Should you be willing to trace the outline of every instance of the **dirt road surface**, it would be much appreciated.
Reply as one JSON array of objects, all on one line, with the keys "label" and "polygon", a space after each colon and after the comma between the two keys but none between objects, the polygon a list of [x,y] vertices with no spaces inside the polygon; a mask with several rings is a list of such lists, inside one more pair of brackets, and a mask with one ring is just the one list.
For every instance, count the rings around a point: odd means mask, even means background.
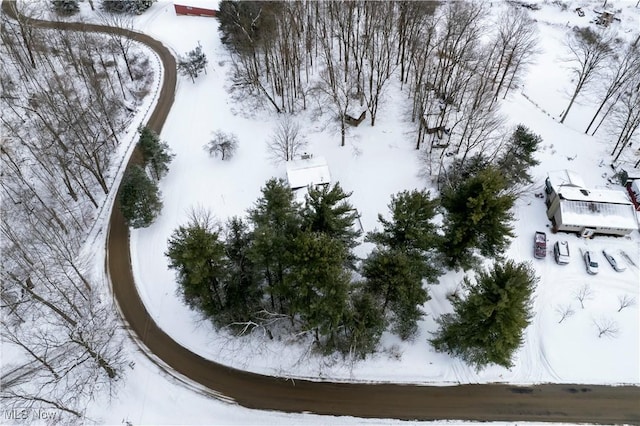
[{"label": "dirt road surface", "polygon": [[[609,387],[596,385],[550,384],[522,387],[504,384],[464,385],[443,387],[412,385],[315,382],[306,380],[292,380],[250,373],[226,367],[199,356],[181,346],[159,328],[147,311],[138,294],[131,268],[128,228],[116,202],[112,212],[107,240],[107,270],[111,280],[114,295],[123,318],[136,342],[146,351],[153,353],[161,362],[156,361],[157,365],[174,376],[186,378],[211,390],[213,394],[221,394],[248,408],[289,412],[308,412],[327,415],[342,415],[366,418],[389,418],[411,420],[431,420],[444,419],[490,421],[527,421],[618,424],[640,424],[640,387],[634,386]],[[173,103],[176,81],[176,62],[170,52],[158,41],[146,35],[126,30],[87,24],[35,21],[22,18],[23,24],[68,30],[114,33],[129,37],[147,45],[160,56],[165,72],[158,103],[147,124],[159,134]],[[15,19],[14,2],[4,1],[2,11]]]}]

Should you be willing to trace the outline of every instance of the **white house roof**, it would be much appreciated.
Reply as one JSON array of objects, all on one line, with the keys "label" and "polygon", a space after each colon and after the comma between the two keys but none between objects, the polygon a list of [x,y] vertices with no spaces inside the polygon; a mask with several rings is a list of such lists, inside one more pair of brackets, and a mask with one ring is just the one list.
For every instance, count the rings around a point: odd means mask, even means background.
[{"label": "white house roof", "polygon": [[626,192],[619,190],[595,189],[590,189],[567,186],[562,186],[557,192],[562,199],[576,201],[585,201],[599,203],[606,203],[630,205],[632,204]]},{"label": "white house roof", "polygon": [[548,177],[552,187],[557,191],[562,186],[569,186],[584,187],[585,185],[580,175],[575,172],[568,170],[560,170],[558,171],[552,171],[548,173]]},{"label": "white house roof", "polygon": [[302,188],[311,185],[329,184],[331,179],[329,168],[325,159],[326,158],[320,156],[311,158],[291,161],[287,163],[287,178],[289,185],[292,189]]},{"label": "white house roof", "polygon": [[563,200],[560,205],[563,224],[580,226],[590,228],[607,227],[634,230],[638,228],[635,211],[632,205],[624,204],[601,203],[588,201],[581,201]]}]

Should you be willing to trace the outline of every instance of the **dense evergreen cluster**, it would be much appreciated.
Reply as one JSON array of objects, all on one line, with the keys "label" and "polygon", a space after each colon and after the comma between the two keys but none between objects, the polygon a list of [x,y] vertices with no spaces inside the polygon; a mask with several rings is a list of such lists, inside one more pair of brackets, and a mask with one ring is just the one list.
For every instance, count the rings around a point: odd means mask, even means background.
[{"label": "dense evergreen cluster", "polygon": [[[176,270],[182,295],[188,305],[202,312],[218,326],[232,328],[242,333],[257,327],[271,336],[287,333],[310,334],[320,350],[362,356],[375,350],[382,332],[387,330],[406,340],[415,336],[425,303],[430,299],[426,286],[437,282],[445,267],[471,269],[483,258],[494,258],[497,262],[491,272],[478,271],[475,285],[471,278],[464,278],[469,297],[454,301],[455,312],[439,319],[440,329],[431,344],[438,350],[457,355],[479,367],[492,363],[508,366],[512,355],[518,347],[529,317],[529,299],[536,279],[529,267],[500,260],[512,234],[510,210],[516,198],[514,190],[530,179],[525,169],[536,162],[532,157],[540,138],[520,125],[508,140],[505,154],[491,160],[478,155],[448,172],[438,199],[425,190],[403,191],[391,197],[388,216],[378,215],[381,228],[367,234],[364,241],[375,244],[367,258],[358,259],[352,251],[361,241],[357,212],[347,199],[351,196],[338,185],[310,188],[303,203],[296,202],[292,191],[283,180],[270,179],[262,189],[262,194],[245,218],[233,217],[224,225],[215,223],[208,212],[194,211],[188,223],[175,230],[169,240],[167,253],[170,267]],[[485,315],[483,330],[469,325]],[[459,327],[468,333],[458,333]]]},{"label": "dense evergreen cluster", "polygon": [[183,297],[188,304],[210,316],[216,325],[246,330],[247,325],[264,328],[274,335],[282,328],[312,334],[320,349],[365,354],[375,346],[382,330],[381,312],[362,286],[352,284],[355,264],[351,251],[359,235],[354,223],[357,214],[347,200],[349,196],[339,185],[317,189],[310,188],[304,205],[295,202],[293,192],[283,181],[272,179],[266,183],[259,198],[245,219],[233,217],[223,227],[214,223],[207,212],[194,212],[187,224],[178,228],[169,239],[167,254],[171,267],[177,271]]},{"label": "dense evergreen cluster", "polygon": [[60,14],[58,15],[68,16],[76,14],[79,10],[78,0],[52,0],[52,5],[56,13]]},{"label": "dense evergreen cluster", "polygon": [[162,204],[157,183],[168,171],[168,165],[174,156],[170,151],[166,142],[160,140],[156,133],[144,126],[138,129],[140,136],[137,147],[142,156],[142,166],[134,165],[126,170],[119,193],[119,199],[122,212],[129,225],[135,228],[148,227],[155,219],[162,208]]},{"label": "dense evergreen cluster", "polygon": [[140,14],[142,13],[152,6],[152,4],[157,0],[102,0],[102,9],[107,12],[114,13],[125,13]]}]

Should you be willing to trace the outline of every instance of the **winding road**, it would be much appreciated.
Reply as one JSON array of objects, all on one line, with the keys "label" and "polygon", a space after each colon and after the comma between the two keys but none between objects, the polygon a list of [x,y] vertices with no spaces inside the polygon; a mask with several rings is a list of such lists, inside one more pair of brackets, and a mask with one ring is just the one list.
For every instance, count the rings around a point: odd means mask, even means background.
[{"label": "winding road", "polygon": [[[137,342],[161,361],[156,363],[167,372],[182,379],[186,378],[211,390],[211,394],[222,395],[247,408],[370,418],[389,418],[409,420],[431,420],[444,419],[490,421],[532,421],[578,423],[613,423],[640,424],[640,387],[634,386],[613,387],[596,385],[550,384],[522,387],[504,384],[463,385],[442,387],[414,385],[318,382],[303,380],[293,380],[256,374],[230,368],[206,359],[184,348],[159,328],[144,306],[137,291],[131,268],[129,230],[116,202],[111,214],[107,239],[107,271],[111,281],[114,295],[124,321]],[[43,28],[109,33],[125,36],[147,45],[160,56],[165,72],[158,103],[146,126],[160,133],[173,103],[176,84],[176,62],[169,50],[160,42],[146,35],[123,29],[89,24],[52,22],[22,18],[22,22]],[[4,0],[1,11],[15,19],[16,15],[15,2]],[[130,161],[135,161],[135,154]]]}]

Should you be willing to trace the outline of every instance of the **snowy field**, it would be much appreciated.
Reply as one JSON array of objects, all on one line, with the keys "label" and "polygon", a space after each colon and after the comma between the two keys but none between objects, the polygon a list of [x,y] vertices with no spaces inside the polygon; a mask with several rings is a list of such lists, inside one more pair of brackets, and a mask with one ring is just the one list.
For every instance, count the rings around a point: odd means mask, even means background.
[{"label": "snowy field", "polygon": [[[513,368],[489,367],[479,372],[446,354],[434,352],[426,341],[436,328],[435,319],[452,308],[446,296],[459,286],[463,274],[449,273],[428,289],[430,296],[416,338],[409,343],[385,333],[378,352],[362,362],[346,363],[340,358],[323,358],[309,353],[309,345],[303,342],[271,341],[256,335],[239,339],[218,332],[182,303],[177,294],[177,283],[164,255],[168,238],[176,227],[186,222],[191,207],[205,207],[221,221],[232,215],[243,215],[260,194],[260,187],[271,177],[285,177],[285,165],[272,163],[265,147],[277,117],[268,109],[257,111],[229,96],[229,58],[219,39],[215,19],[175,16],[172,2],[160,1],[136,20],[136,28],[158,39],[179,55],[201,43],[209,60],[208,72],[193,83],[187,78],[179,78],[175,102],[161,135],[176,155],[166,178],[160,184],[165,208],[152,226],[131,233],[131,248],[134,273],[140,294],[157,323],[178,342],[201,355],[221,363],[259,373],[324,380],[385,381],[442,385],[493,382],[526,383],[557,382],[604,384],[640,384],[640,317],[637,303],[618,312],[618,298],[626,295],[640,302],[640,272],[634,266],[619,274],[609,267],[601,253],[602,249],[623,250],[640,265],[640,236],[637,231],[627,238],[598,237],[587,241],[570,234],[553,234],[545,214],[544,200],[533,195],[541,192],[548,171],[569,169],[579,173],[590,187],[614,187],[607,179],[614,173],[607,162],[611,142],[604,131],[589,137],[583,131],[595,109],[589,96],[581,96],[563,125],[558,118],[568,103],[571,77],[561,60],[566,56],[561,43],[568,25],[587,25],[591,11],[600,1],[569,1],[568,11],[561,12],[557,6],[541,2],[541,10],[532,13],[538,21],[542,52],[526,78],[526,84],[510,93],[502,108],[511,124],[524,124],[545,140],[537,156],[541,164],[531,171],[537,185],[516,203],[515,238],[506,256],[518,261],[532,261],[541,280],[535,293],[534,316]],[[420,160],[414,148],[414,126],[406,121],[404,103],[406,96],[393,81],[373,129],[368,123],[349,131],[346,147],[340,147],[340,135],[326,117],[313,117],[308,113],[297,116],[310,142],[307,151],[327,159],[333,180],[352,193],[351,203],[360,211],[365,232],[376,228],[378,213],[386,214],[391,195],[401,190],[426,187],[426,180],[420,176]],[[89,421],[111,424],[300,424],[391,424],[390,420],[369,420],[257,412],[208,398],[161,374],[144,356],[138,355],[122,390],[110,401],[96,401],[89,409]],[[556,265],[550,252],[545,260],[533,260],[533,235],[536,230],[547,231],[549,249],[556,240],[567,239],[573,252],[570,265]],[[237,154],[229,162],[209,157],[203,148],[217,129],[237,134],[240,143]],[[621,34],[631,37],[640,29],[640,11],[631,0],[614,2],[623,9],[622,22],[616,24]],[[601,266],[598,276],[587,275],[579,250],[594,250]],[[614,337],[598,337],[597,323],[613,321],[619,333]],[[587,284],[591,294],[582,308],[575,294]],[[575,313],[559,324],[561,309],[571,308]],[[584,6],[588,16],[580,19],[572,10]],[[194,5],[215,7],[216,2],[198,1]],[[364,256],[370,247],[362,246],[357,253]],[[83,14],[88,14],[86,2],[82,4]]]},{"label": "snowy field", "polygon": [[[145,32],[163,40],[179,53],[192,49],[199,40],[209,56],[209,73],[198,78],[195,84],[181,77],[174,106],[161,136],[177,154],[167,178],[160,183],[165,206],[160,217],[151,227],[131,233],[135,277],[143,299],[159,324],[181,344],[206,357],[228,365],[261,373],[320,379],[444,384],[490,382],[538,383],[543,382],[567,382],[607,384],[640,383],[638,305],[618,311],[618,296],[638,297],[638,269],[631,267],[623,273],[614,272],[600,255],[603,248],[622,249],[636,260],[639,256],[639,240],[637,231],[629,238],[598,237],[587,241],[570,234],[553,235],[545,213],[544,200],[533,195],[540,192],[548,171],[570,169],[582,175],[588,187],[611,186],[606,179],[613,171],[602,162],[610,145],[603,131],[594,138],[582,133],[594,109],[586,96],[576,105],[563,126],[556,121],[568,101],[568,90],[571,86],[569,71],[557,65],[565,54],[561,45],[568,19],[581,23],[575,13],[561,13],[556,5],[542,5],[535,17],[539,20],[542,55],[530,70],[525,85],[512,93],[502,108],[512,124],[522,123],[543,137],[544,142],[537,156],[541,164],[532,171],[538,186],[517,201],[515,229],[518,236],[506,255],[518,261],[533,261],[540,279],[534,301],[535,315],[513,368],[489,367],[479,372],[446,354],[435,353],[426,341],[436,327],[434,319],[452,309],[446,296],[460,284],[461,274],[449,273],[428,290],[433,299],[427,302],[419,333],[413,342],[403,342],[393,335],[384,335],[380,350],[364,362],[350,363],[309,354],[307,344],[264,339],[259,336],[237,339],[216,331],[180,302],[173,271],[169,271],[164,253],[170,232],[185,222],[191,207],[206,207],[221,221],[232,215],[243,215],[260,194],[260,188],[269,177],[285,177],[285,166],[271,163],[265,147],[276,118],[270,111],[255,111],[234,101],[228,94],[228,57],[217,36],[216,25],[206,18],[175,17],[169,5],[157,4],[145,24]],[[326,157],[334,180],[353,193],[351,201],[361,214],[365,232],[375,229],[378,212],[386,214],[390,195],[404,189],[425,187],[425,180],[419,176],[419,159],[413,147],[413,127],[404,120],[403,93],[391,86],[375,127],[366,125],[350,130],[345,147],[340,147],[339,135],[325,118],[298,115],[310,142],[307,152]],[[544,260],[532,260],[532,235],[537,230],[548,231],[550,249],[556,239],[567,239],[573,251],[570,265],[556,266],[551,255]],[[209,157],[202,148],[217,129],[237,134],[240,142],[236,156],[226,163]],[[596,276],[587,275],[579,252],[587,248],[598,253],[602,271]],[[614,321],[619,331],[615,338],[599,337],[595,323]],[[575,294],[586,284],[592,293],[582,309]],[[575,314],[560,323],[560,309],[572,308]],[[365,254],[368,247],[361,247],[359,254]],[[179,31],[187,26],[191,32]]]}]

